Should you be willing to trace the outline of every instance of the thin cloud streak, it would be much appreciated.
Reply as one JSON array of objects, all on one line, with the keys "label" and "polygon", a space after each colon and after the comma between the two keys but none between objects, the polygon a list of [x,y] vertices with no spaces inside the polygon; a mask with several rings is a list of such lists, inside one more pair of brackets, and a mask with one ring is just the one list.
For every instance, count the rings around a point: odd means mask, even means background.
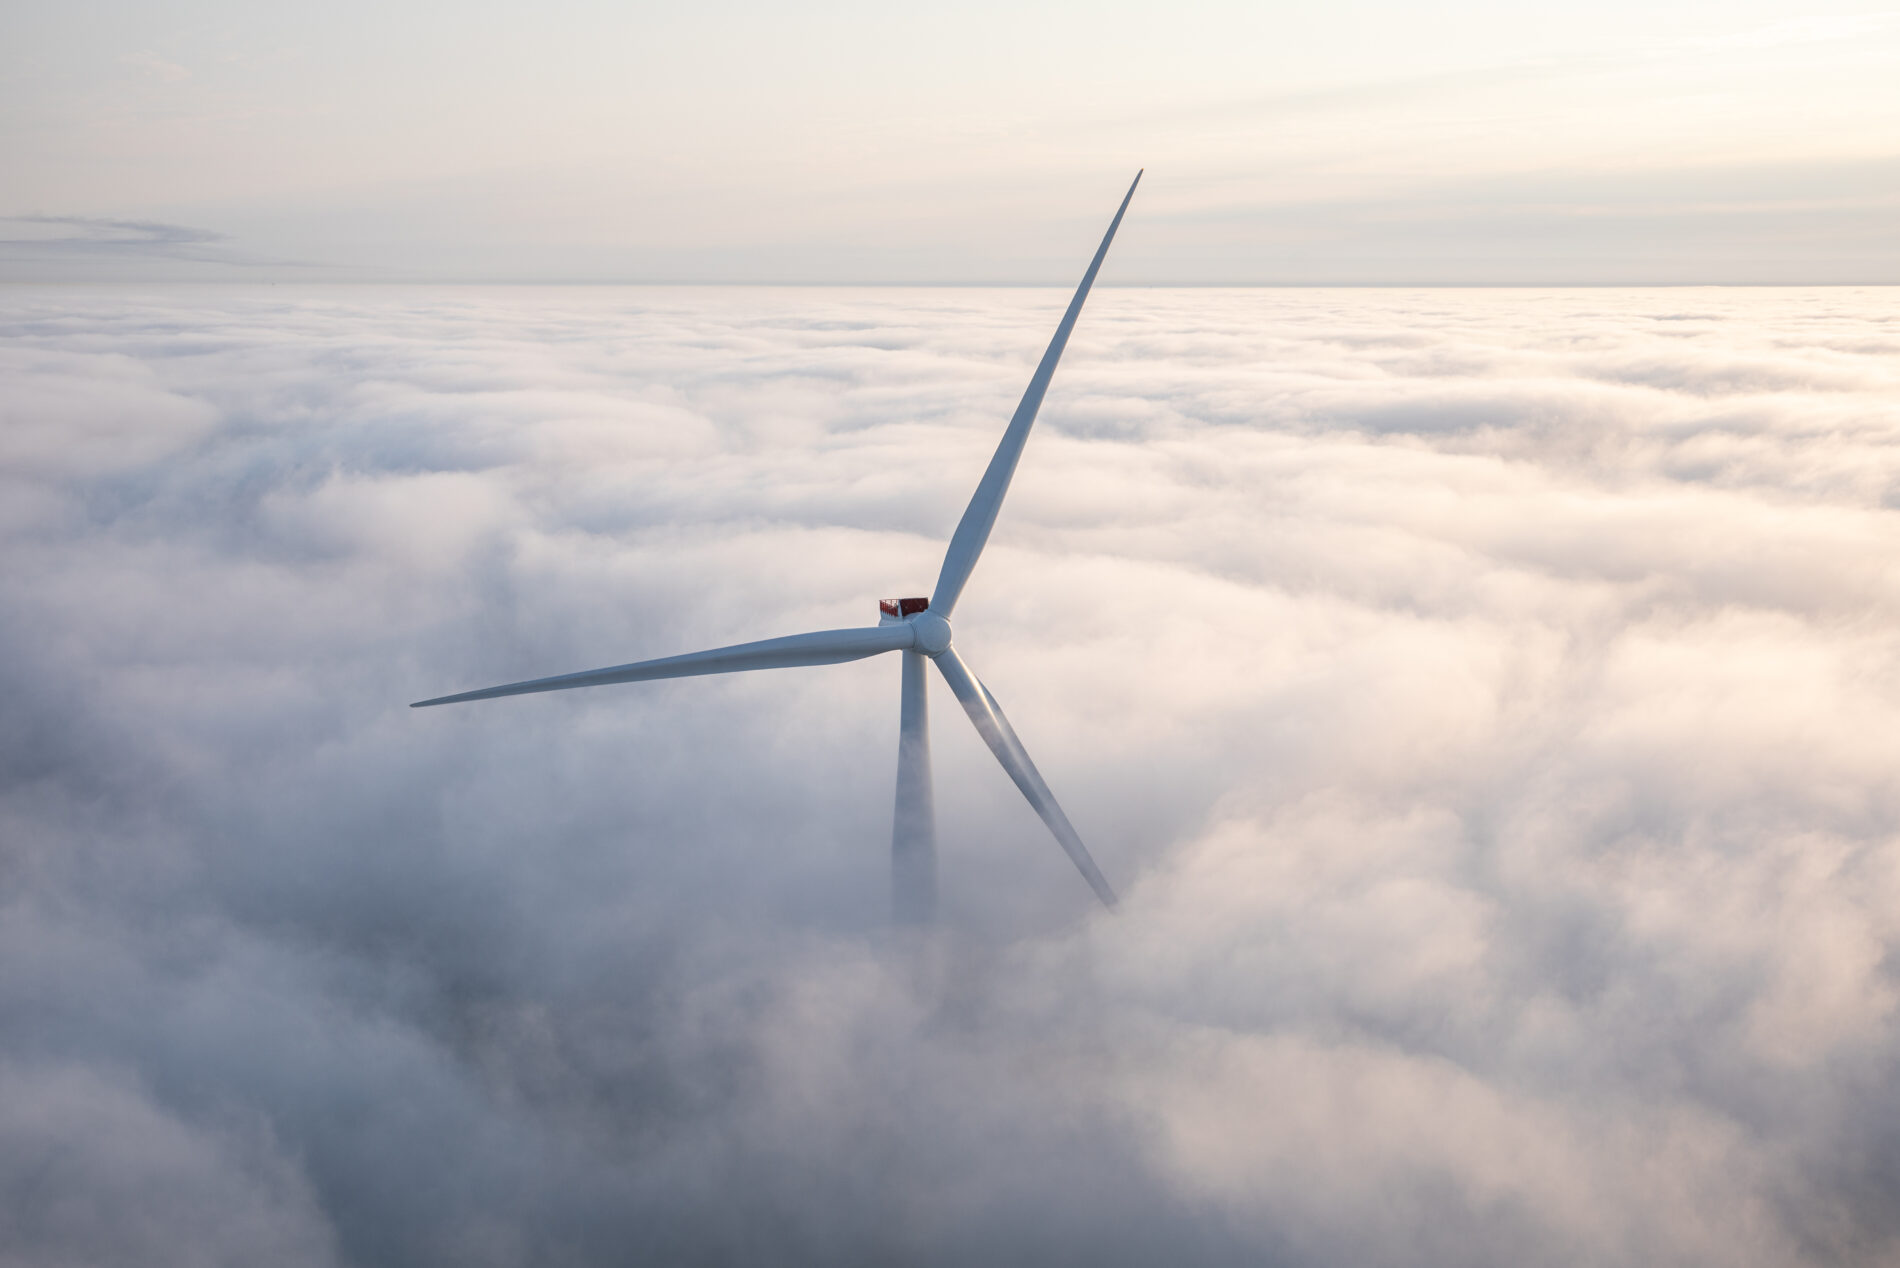
[{"label": "thin cloud streak", "polygon": [[261,256],[229,246],[231,235],[214,230],[157,221],[60,215],[0,216],[0,240],[0,266],[14,281],[75,280],[118,280],[145,267],[173,277],[192,276],[191,266],[216,266],[212,276],[230,277],[237,268],[253,275],[262,269],[290,276],[308,276],[315,266],[294,260]]},{"label": "thin cloud streak", "polygon": [[224,241],[229,236],[214,231],[150,221],[107,219],[72,216],[27,215],[0,218],[0,223],[47,227],[46,235],[0,239],[0,247],[52,250],[113,251],[147,251],[158,254],[180,254],[179,249]]}]

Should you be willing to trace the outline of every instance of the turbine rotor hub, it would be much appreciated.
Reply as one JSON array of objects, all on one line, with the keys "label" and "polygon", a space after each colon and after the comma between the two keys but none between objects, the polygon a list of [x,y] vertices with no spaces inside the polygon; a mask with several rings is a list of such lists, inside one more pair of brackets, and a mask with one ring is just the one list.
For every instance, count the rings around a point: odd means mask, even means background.
[{"label": "turbine rotor hub", "polygon": [[952,638],[951,624],[945,618],[932,611],[926,610],[909,618],[915,636],[915,650],[933,658],[950,649]]}]

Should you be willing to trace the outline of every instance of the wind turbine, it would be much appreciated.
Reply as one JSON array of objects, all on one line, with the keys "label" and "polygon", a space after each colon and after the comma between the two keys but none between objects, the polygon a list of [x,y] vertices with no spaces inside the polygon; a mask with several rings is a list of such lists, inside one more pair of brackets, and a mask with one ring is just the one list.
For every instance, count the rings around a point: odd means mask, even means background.
[{"label": "wind turbine", "polygon": [[416,702],[414,708],[592,686],[770,668],[842,663],[894,651],[903,653],[899,744],[892,845],[894,913],[900,922],[923,923],[933,919],[936,903],[936,851],[926,703],[926,663],[932,660],[980,735],[1104,905],[1113,909],[1117,899],[996,701],[954,647],[950,617],[988,539],[1056,366],[1141,177],[1138,172],[1084,275],[952,537],[931,597],[882,600],[877,626],[805,633],[576,673],[519,682]]}]

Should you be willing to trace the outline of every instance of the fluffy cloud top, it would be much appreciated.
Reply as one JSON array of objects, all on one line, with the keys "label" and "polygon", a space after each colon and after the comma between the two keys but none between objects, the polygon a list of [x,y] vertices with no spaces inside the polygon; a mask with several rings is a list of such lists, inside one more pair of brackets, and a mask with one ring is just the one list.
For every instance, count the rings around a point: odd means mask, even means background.
[{"label": "fluffy cloud top", "polygon": [[1395,1264],[1882,1263],[1900,1251],[1900,972],[1900,569],[1900,298],[1888,291],[1101,292],[1084,318],[957,623],[959,644],[1002,701],[1126,904],[1108,917],[935,687],[945,927],[928,946],[894,942],[886,924],[896,660],[409,710],[406,701],[490,683],[874,618],[877,597],[922,592],[1061,303],[1032,291],[260,290],[10,291],[0,313],[0,1242],[10,1263],[1037,1262]]}]

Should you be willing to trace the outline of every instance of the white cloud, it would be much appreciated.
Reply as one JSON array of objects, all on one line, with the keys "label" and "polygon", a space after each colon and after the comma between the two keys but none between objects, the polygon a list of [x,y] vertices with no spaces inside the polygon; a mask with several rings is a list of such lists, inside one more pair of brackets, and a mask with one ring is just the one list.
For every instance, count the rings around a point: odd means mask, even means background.
[{"label": "white cloud", "polygon": [[30,1265],[74,1262],[176,1264],[259,1262],[316,1266],[336,1263],[332,1238],[308,1184],[274,1143],[255,1111],[239,1112],[236,1124],[190,1124],[154,1105],[123,1077],[69,1064],[43,1068],[0,1067],[0,1172],[8,1205],[5,1233],[9,1261]]},{"label": "white cloud", "polygon": [[[1892,1175],[1900,737],[1891,529],[1896,480],[1895,298],[1884,292],[1102,292],[1091,301],[957,629],[1127,903],[1107,918],[942,696],[935,725],[948,929],[915,957],[883,930],[897,667],[883,662],[410,712],[406,700],[506,679],[871,618],[876,597],[921,592],[1060,304],[1038,291],[321,290],[13,293],[6,302],[5,576],[0,1013],[7,1078],[67,1091],[0,1125],[27,1142],[102,1139],[74,1201],[107,1212],[141,1184],[218,1205],[233,1252],[361,1261],[1027,1259],[1062,1252],[1124,1262],[1878,1262],[1897,1246]],[[102,1256],[189,1230],[143,1206],[119,1222],[41,1220],[23,1256]]]}]

